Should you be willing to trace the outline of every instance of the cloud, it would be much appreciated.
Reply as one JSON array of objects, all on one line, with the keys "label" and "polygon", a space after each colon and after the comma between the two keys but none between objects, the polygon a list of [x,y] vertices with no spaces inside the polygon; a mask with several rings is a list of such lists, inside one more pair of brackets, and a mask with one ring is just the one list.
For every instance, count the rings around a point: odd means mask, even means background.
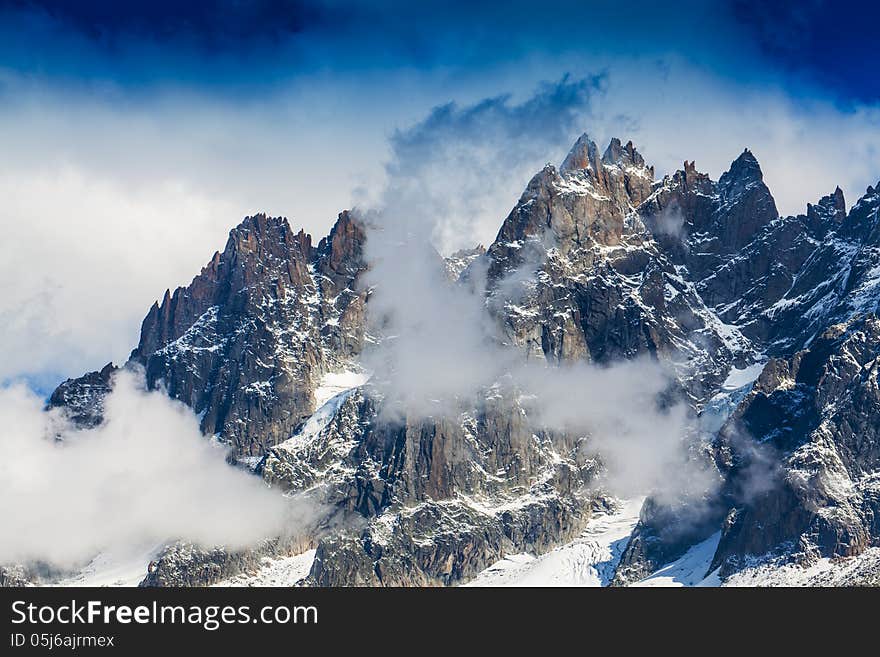
[{"label": "cloud", "polygon": [[211,247],[222,248],[232,208],[227,204],[206,198],[182,185],[170,183],[149,184],[136,191],[67,168],[42,174],[6,172],[0,178],[0,195],[4,200],[0,214],[4,237],[0,244],[0,276],[6,290],[0,303],[0,382],[27,373],[45,372],[72,376],[98,368],[109,360],[123,361],[136,342],[140,322],[151,302],[165,289],[190,280]]},{"label": "cloud", "polygon": [[377,288],[369,303],[371,318],[393,337],[386,342],[387,348],[373,355],[372,369],[395,371],[395,396],[408,410],[432,403],[433,398],[471,397],[482,387],[491,384],[510,355],[490,348],[494,328],[479,292],[466,294],[449,283],[436,248],[448,252],[480,242],[489,243],[499,228],[497,205],[517,197],[539,157],[558,148],[588,109],[591,96],[601,87],[601,77],[541,85],[532,97],[516,104],[506,97],[489,98],[471,106],[446,105],[434,109],[424,121],[392,137],[393,158],[387,168],[387,183],[375,207],[365,215],[369,229],[365,255],[371,266],[366,283]]},{"label": "cloud", "polygon": [[603,367],[583,363],[567,364],[555,367],[531,363],[514,371],[514,379],[526,395],[524,403],[538,426],[588,435],[587,448],[600,457],[606,469],[604,483],[614,494],[627,498],[651,493],[659,504],[670,505],[685,497],[696,498],[714,490],[720,481],[709,460],[700,458],[691,451],[696,437],[696,422],[691,410],[683,403],[665,405],[660,401],[670,389],[671,376],[660,363],[646,358]]},{"label": "cloud", "polygon": [[[488,98],[467,106],[450,103],[434,108],[424,120],[409,128],[396,131],[391,138],[391,160],[387,168],[389,183],[384,199],[386,222],[390,213],[415,210],[417,206],[427,207],[433,218],[432,237],[443,254],[474,246],[478,242],[489,244],[500,225],[500,209],[512,205],[521,192],[525,183],[541,165],[570,146],[572,134],[589,121],[591,99],[602,91],[605,81],[603,74],[575,80],[567,76],[555,83],[542,83],[534,94],[517,104],[507,95]],[[403,215],[393,230],[405,230]]]},{"label": "cloud", "polygon": [[180,538],[206,545],[243,546],[280,532],[287,509],[284,498],[268,490],[260,480],[226,464],[224,451],[203,438],[191,409],[159,392],[146,392],[140,375],[124,370],[116,376],[114,389],[106,399],[106,423],[92,430],[77,430],[57,411],[43,412],[40,400],[20,385],[0,389],[0,450],[5,455],[0,466],[0,512],[5,527],[0,537],[0,563],[42,560],[61,567],[80,565],[102,550],[124,555]]}]

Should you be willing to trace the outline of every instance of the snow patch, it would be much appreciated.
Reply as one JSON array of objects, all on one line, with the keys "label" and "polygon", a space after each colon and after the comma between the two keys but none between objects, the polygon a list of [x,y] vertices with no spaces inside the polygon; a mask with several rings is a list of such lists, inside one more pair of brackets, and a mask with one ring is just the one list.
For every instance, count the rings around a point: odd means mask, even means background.
[{"label": "snow patch", "polygon": [[298,555],[278,558],[264,558],[260,568],[255,573],[241,574],[215,584],[212,586],[249,587],[293,586],[308,575],[315,558],[316,550],[312,549]]},{"label": "snow patch", "polygon": [[726,391],[734,391],[751,384],[759,377],[765,365],[765,362],[760,362],[748,366],[742,370],[735,367],[731,368],[727,378],[722,385],[722,389]]},{"label": "snow patch", "polygon": [[105,552],[97,555],[80,572],[68,576],[54,583],[55,586],[70,587],[137,587],[146,575],[149,563],[159,552],[163,546],[158,545],[138,551],[123,553]]},{"label": "snow patch", "polygon": [[321,380],[319,387],[315,391],[316,409],[319,409],[334,397],[351,389],[362,385],[367,382],[369,376],[363,372],[347,371],[342,372],[325,374]]}]

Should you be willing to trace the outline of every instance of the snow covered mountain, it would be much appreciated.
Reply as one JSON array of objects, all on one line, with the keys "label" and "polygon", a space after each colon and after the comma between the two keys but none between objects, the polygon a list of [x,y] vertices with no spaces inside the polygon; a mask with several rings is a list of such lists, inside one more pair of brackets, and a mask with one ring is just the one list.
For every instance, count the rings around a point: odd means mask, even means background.
[{"label": "snow covered mountain", "polygon": [[[690,164],[659,181],[633,145],[614,139],[603,153],[583,134],[559,168],[548,165],[534,176],[490,245],[437,260],[452,285],[478,285],[501,343],[554,366],[585,361],[603,365],[643,357],[662,363],[674,374],[669,397],[686,401],[703,428],[691,445],[721,481],[718,489],[670,507],[653,499],[619,502],[596,487],[603,465],[583,447],[583,436],[544,428],[515,392],[498,385],[464,401],[455,417],[387,414],[381,387],[370,382],[358,356],[384,337],[368,319],[370,289],[363,283],[365,226],[349,212],[342,213],[328,236],[315,247],[310,236],[292,231],[286,219],[258,215],[246,218],[188,287],[169,292],[149,310],[128,365],[143,365],[149,386],[162,388],[200,414],[202,431],[229,445],[230,458],[289,496],[307,499],[316,512],[293,540],[271,540],[242,552],[174,543],[155,555],[141,580],[148,585],[260,584],[353,585],[427,585],[525,583],[595,584],[875,583],[880,535],[880,396],[876,379],[880,350],[880,191],[871,188],[848,212],[840,189],[808,206],[804,215],[780,217],[753,153],[745,150],[716,182]],[[62,383],[49,402],[86,426],[101,423],[101,400],[110,388],[115,367]]]}]

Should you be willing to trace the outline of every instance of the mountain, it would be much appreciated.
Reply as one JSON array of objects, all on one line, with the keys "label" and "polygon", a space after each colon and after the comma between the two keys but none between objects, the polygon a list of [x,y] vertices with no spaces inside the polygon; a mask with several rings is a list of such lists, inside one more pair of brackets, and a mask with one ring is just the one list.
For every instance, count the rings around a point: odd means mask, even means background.
[{"label": "mountain", "polygon": [[[545,429],[514,390],[499,383],[462,402],[453,416],[417,417],[395,407],[361,367],[359,355],[388,337],[367,321],[371,291],[364,282],[366,227],[350,212],[341,213],[329,235],[313,247],[311,236],[293,232],[285,218],[247,217],[189,286],[169,292],[149,310],[128,365],[143,366],[149,387],[162,388],[200,414],[202,431],[228,445],[232,459],[289,496],[305,498],[318,512],[293,542],[278,540],[235,553],[220,548],[171,544],[151,562],[144,585],[206,584],[243,578],[273,568],[306,585],[445,585],[492,580],[512,554],[544,554],[558,547],[578,555],[586,581],[615,585],[659,581],[687,569],[686,582],[769,581],[782,569],[839,557],[863,559],[839,581],[869,581],[877,567],[871,551],[880,546],[880,443],[875,435],[880,413],[876,374],[880,327],[875,315],[880,298],[880,192],[872,188],[848,211],[839,187],[797,216],[780,217],[755,155],[746,149],[716,182],[690,162],[659,181],[633,144],[613,139],[603,153],[583,134],[559,168],[548,165],[533,177],[488,247],[459,252],[436,262],[451,285],[478,286],[501,344],[552,366],[576,362],[606,364],[643,357],[659,362],[674,375],[668,398],[686,402],[701,427],[690,448],[716,474],[720,487],[669,506],[649,497],[642,505],[610,499],[597,485],[604,465],[584,448],[582,436]],[[116,370],[111,366],[62,384],[49,401],[86,427],[101,422],[101,403]],[[516,567],[519,574],[556,563],[550,559]]]}]

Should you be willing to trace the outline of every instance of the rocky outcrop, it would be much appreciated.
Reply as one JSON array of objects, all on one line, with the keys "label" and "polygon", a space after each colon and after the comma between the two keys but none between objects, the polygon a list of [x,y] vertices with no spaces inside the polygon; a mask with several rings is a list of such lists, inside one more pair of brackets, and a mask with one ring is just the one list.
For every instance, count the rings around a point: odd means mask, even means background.
[{"label": "rocky outcrop", "polygon": [[471,249],[462,249],[444,258],[445,270],[450,281],[455,282],[459,281],[464,271],[468,269],[474,261],[485,255],[486,251],[485,246],[479,245]]},{"label": "rocky outcrop", "polygon": [[536,499],[523,506],[489,512],[459,502],[428,502],[391,514],[385,514],[360,535],[331,536],[319,543],[314,564],[305,584],[320,586],[441,586],[466,581],[507,554],[525,552],[542,553],[579,535],[591,516],[592,507],[588,499],[565,499],[549,496],[544,499]]},{"label": "rocky outcrop", "polygon": [[[659,220],[661,211],[673,205],[669,179],[655,184],[652,171],[630,143],[623,147],[614,139],[600,160],[596,145],[585,135],[577,142],[559,171],[550,165],[534,177],[488,250],[490,308],[504,328],[508,341],[524,348],[529,355],[557,363],[580,360],[601,363],[643,356],[670,363],[691,399],[700,404],[715,390],[734,362],[748,361],[751,344],[735,327],[725,327],[700,296],[697,286],[676,262],[682,251],[680,234]],[[690,167],[675,178],[685,191],[677,203],[682,207],[704,208],[697,200],[717,185]],[[735,184],[729,181],[726,212],[736,212]],[[754,192],[739,192],[743,202],[754,202]],[[705,208],[710,214],[715,206],[710,203]]]},{"label": "rocky outcrop", "polygon": [[69,379],[59,385],[49,398],[47,408],[63,408],[68,417],[79,426],[86,428],[91,428],[100,424],[103,419],[103,400],[110,390],[112,374],[118,369],[109,363],[99,371],[88,373],[76,379]]},{"label": "rocky outcrop", "polygon": [[140,587],[191,587],[210,586],[230,577],[256,572],[267,558],[298,554],[311,546],[300,539],[269,539],[259,545],[246,549],[232,550],[220,547],[206,548],[183,542],[178,542],[166,547],[148,566],[146,576],[140,583]]},{"label": "rocky outcrop", "polygon": [[23,568],[11,566],[0,566],[0,587],[23,587],[33,585],[33,581],[28,577]]},{"label": "rocky outcrop", "polygon": [[[154,303],[143,322],[139,343],[128,362],[144,366],[149,387],[165,389],[170,396],[186,403],[201,416],[202,431],[230,444],[237,457],[261,456],[269,446],[286,439],[315,409],[314,392],[323,374],[358,354],[363,346],[365,291],[359,289],[358,276],[366,269],[361,255],[365,237],[363,227],[347,212],[340,215],[329,236],[313,247],[310,235],[292,232],[286,219],[257,215],[247,218],[231,232],[223,253],[216,253],[190,285],[165,294],[161,303]],[[93,426],[101,420],[103,396],[109,391],[109,377],[114,369],[110,364],[104,370],[61,385],[49,401],[51,406],[65,406],[82,425]]]},{"label": "rocky outcrop", "polygon": [[130,359],[144,365],[150,387],[163,385],[172,397],[182,400],[202,415],[202,430],[231,443],[240,456],[262,455],[266,448],[287,438],[315,409],[314,391],[322,374],[337,360],[358,353],[362,342],[363,297],[354,289],[354,280],[363,268],[359,260],[363,233],[347,214],[341,216],[330,236],[315,249],[308,234],[292,232],[286,220],[256,214],[232,231],[224,253],[216,255],[190,286],[166,294],[161,305],[155,304],[144,320],[140,343]]}]

